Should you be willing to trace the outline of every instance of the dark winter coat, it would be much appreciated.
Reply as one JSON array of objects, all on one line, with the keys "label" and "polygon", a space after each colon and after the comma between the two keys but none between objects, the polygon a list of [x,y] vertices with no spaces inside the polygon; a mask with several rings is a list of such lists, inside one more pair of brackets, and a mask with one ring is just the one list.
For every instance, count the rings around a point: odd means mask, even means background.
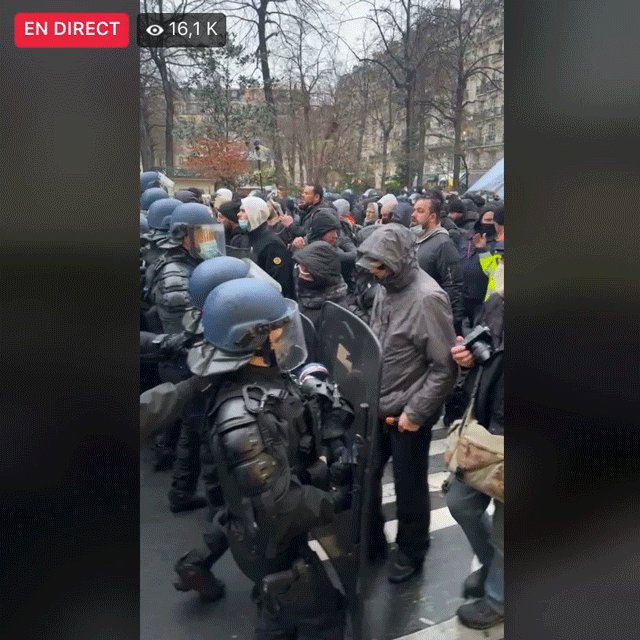
[{"label": "dark winter coat", "polygon": [[456,224],[452,219],[447,216],[440,218],[441,226],[448,232],[451,239],[455,246],[459,249],[461,245],[463,236],[463,232]]},{"label": "dark winter coat", "polygon": [[248,233],[249,242],[254,254],[257,264],[281,285],[283,297],[295,299],[295,290],[292,259],[289,250],[282,240],[269,229],[268,225],[265,223]]},{"label": "dark winter coat", "polygon": [[437,281],[448,295],[451,303],[456,333],[460,334],[464,317],[463,290],[463,276],[461,260],[459,254],[448,233],[443,227],[439,226],[430,232],[417,237],[417,259],[421,268]]}]

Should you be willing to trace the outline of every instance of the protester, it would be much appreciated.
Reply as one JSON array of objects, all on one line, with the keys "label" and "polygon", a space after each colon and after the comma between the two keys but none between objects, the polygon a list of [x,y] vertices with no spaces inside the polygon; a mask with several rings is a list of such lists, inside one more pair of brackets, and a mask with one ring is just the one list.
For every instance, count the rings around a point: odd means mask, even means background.
[{"label": "protester", "polygon": [[346,307],[347,297],[347,286],[341,274],[341,263],[335,248],[330,244],[322,240],[318,240],[294,253],[293,258],[297,268],[297,286],[298,302],[302,313],[315,323],[319,317],[322,304],[326,301],[331,301]]},{"label": "protester", "polygon": [[249,197],[242,199],[237,221],[241,227],[245,225],[248,235],[249,245],[254,255],[257,264],[281,285],[283,295],[295,300],[295,287],[293,277],[293,266],[290,253],[283,241],[271,231],[266,223],[270,214],[267,202],[257,197]]},{"label": "protester", "polygon": [[358,265],[370,271],[382,286],[377,291],[371,314],[371,327],[381,344],[383,360],[379,404],[379,417],[383,426],[388,416],[396,420],[398,427],[382,428],[382,447],[375,477],[376,504],[379,510],[375,516],[371,533],[374,544],[383,554],[386,545],[383,529],[384,520],[381,511],[381,479],[385,464],[392,456],[398,521],[397,553],[392,563],[389,580],[394,583],[406,581],[420,570],[429,547],[430,501],[427,481],[429,448],[432,427],[439,418],[442,406],[455,381],[456,369],[448,352],[455,339],[450,304],[446,294],[428,274],[419,268],[416,258],[414,238],[409,230],[400,225],[391,223],[383,226],[358,248]]},{"label": "protester", "polygon": [[417,246],[417,257],[420,267],[430,275],[448,294],[452,309],[455,328],[457,333],[461,333],[464,311],[462,295],[463,284],[462,267],[460,256],[447,231],[439,223],[440,199],[423,197],[416,201],[412,215],[413,230],[415,234]]}]

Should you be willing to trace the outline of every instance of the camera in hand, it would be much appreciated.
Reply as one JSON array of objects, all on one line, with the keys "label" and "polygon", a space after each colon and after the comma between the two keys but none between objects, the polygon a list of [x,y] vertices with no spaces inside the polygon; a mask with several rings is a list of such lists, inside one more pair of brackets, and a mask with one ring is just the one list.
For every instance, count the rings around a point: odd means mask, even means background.
[{"label": "camera in hand", "polygon": [[472,352],[475,360],[479,364],[483,364],[489,360],[493,352],[493,346],[492,337],[489,328],[480,324],[472,330],[465,338],[461,345]]}]

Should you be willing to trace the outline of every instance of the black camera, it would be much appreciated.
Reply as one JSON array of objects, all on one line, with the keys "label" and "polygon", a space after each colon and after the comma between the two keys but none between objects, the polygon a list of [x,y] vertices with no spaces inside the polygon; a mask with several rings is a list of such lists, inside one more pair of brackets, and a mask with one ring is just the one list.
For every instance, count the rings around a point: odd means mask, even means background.
[{"label": "black camera", "polygon": [[479,325],[470,332],[465,338],[461,345],[465,347],[472,352],[476,363],[483,364],[489,360],[493,352],[493,343],[491,333],[487,326]]}]

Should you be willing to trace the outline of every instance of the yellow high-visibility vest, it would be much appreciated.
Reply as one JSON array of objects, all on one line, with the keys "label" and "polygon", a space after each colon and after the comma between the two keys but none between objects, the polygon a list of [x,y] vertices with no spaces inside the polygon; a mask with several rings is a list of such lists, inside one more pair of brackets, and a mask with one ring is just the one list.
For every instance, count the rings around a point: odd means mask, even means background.
[{"label": "yellow high-visibility vest", "polygon": [[485,298],[486,301],[491,294],[499,290],[504,291],[504,266],[502,262],[502,255],[498,253],[485,252],[478,255],[482,270],[488,276],[488,281],[487,292]]}]

